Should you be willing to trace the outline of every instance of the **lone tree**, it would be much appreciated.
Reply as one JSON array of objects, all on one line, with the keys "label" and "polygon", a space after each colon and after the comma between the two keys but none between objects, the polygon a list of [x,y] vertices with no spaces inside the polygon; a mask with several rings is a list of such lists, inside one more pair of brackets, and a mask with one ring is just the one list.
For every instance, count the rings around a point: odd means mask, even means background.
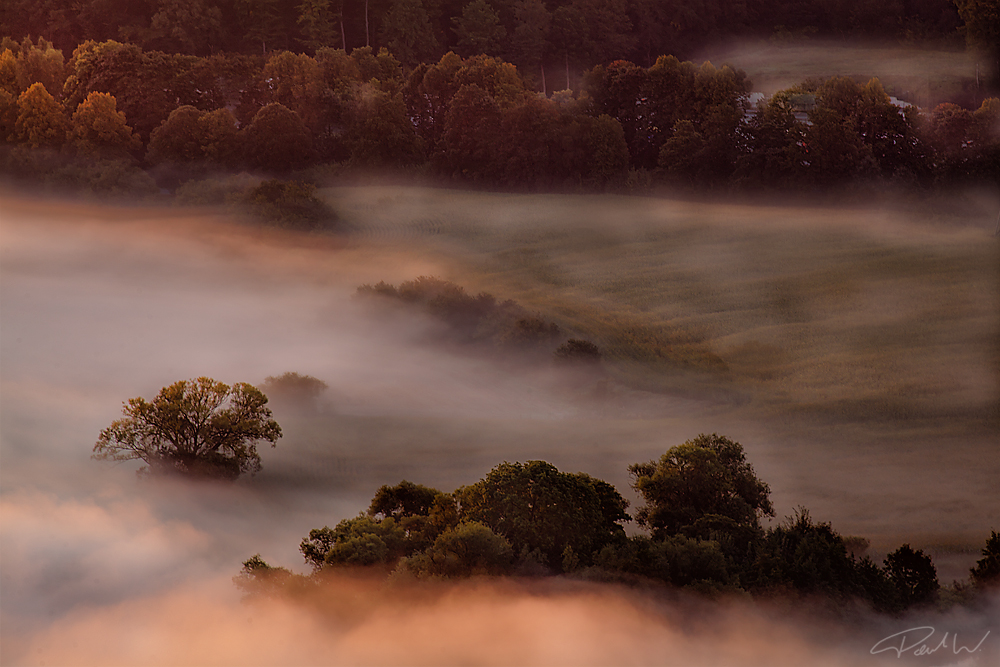
[{"label": "lone tree", "polygon": [[201,376],[195,380],[179,381],[165,388],[150,402],[140,397],[127,400],[123,409],[124,416],[102,431],[94,449],[94,459],[120,461],[140,459],[146,463],[139,473],[177,472],[194,477],[210,477],[233,480],[246,471],[252,475],[262,469],[256,445],[259,440],[274,444],[281,434],[280,426],[272,419],[267,397],[259,390],[247,383],[237,383],[232,386]]}]

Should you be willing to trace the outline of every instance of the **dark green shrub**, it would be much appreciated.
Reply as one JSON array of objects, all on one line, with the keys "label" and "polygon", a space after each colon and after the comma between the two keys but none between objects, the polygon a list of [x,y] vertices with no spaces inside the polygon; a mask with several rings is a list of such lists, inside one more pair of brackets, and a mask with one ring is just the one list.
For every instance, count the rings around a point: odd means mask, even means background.
[{"label": "dark green shrub", "polygon": [[995,531],[991,531],[991,535],[988,539],[982,551],[983,558],[977,561],[976,566],[970,569],[970,578],[975,587],[983,589],[1000,586],[1000,535]]},{"label": "dark green shrub", "polygon": [[905,608],[928,603],[934,600],[940,587],[936,570],[930,557],[921,550],[913,550],[909,544],[904,544],[885,558],[884,567],[897,592],[901,606]]},{"label": "dark green shrub", "polygon": [[516,552],[539,550],[545,565],[560,570],[564,552],[568,545],[583,564],[590,564],[594,553],[606,545],[625,536],[621,523],[630,519],[626,511],[628,503],[611,485],[584,474],[563,473],[544,461],[529,461],[523,464],[506,462],[495,467],[483,480],[456,491],[463,520],[480,521],[508,540]]},{"label": "dark green shrub", "polygon": [[435,540],[432,546],[422,552],[408,558],[404,561],[406,569],[418,576],[463,577],[477,575],[486,575],[497,576],[509,573],[513,566],[513,552],[508,541],[495,533],[487,526],[477,522],[464,522],[441,533]]},{"label": "dark green shrub", "polygon": [[310,584],[307,578],[293,573],[285,568],[272,566],[263,560],[258,553],[244,562],[239,574],[232,579],[237,587],[245,592],[247,597],[277,597],[306,590]]},{"label": "dark green shrub", "polygon": [[859,594],[863,591],[856,575],[855,563],[848,554],[843,538],[833,530],[829,523],[814,523],[807,510],[801,509],[783,524],[768,530],[758,549],[758,553],[752,569],[754,587],[760,589],[788,588],[805,593],[824,593],[837,597]]},{"label": "dark green shrub", "polygon": [[306,560],[317,570],[327,566],[339,566],[348,565],[365,566],[392,563],[411,552],[406,533],[392,518],[378,521],[364,515],[352,519],[342,520],[333,530],[327,527],[311,530],[308,537],[300,543],[300,550]]},{"label": "dark green shrub", "polygon": [[261,183],[249,191],[245,201],[249,205],[251,214],[267,224],[283,228],[301,231],[314,231],[325,228],[331,228],[337,221],[337,215],[329,206],[315,195],[316,189],[312,184],[277,180],[269,180]]},{"label": "dark green shrub", "polygon": [[561,362],[568,363],[596,364],[600,362],[601,358],[601,353],[599,349],[596,345],[589,341],[578,339],[570,339],[558,347],[554,353],[557,360]]}]

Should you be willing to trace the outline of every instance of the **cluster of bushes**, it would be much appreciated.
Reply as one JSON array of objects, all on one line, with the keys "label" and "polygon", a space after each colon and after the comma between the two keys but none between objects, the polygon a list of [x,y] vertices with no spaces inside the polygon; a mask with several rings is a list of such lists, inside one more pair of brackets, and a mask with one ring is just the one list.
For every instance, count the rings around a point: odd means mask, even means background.
[{"label": "cluster of bushes", "polygon": [[384,169],[409,170],[488,187],[541,189],[631,187],[658,180],[687,186],[737,188],[830,186],[875,177],[906,183],[994,181],[1000,176],[1000,102],[990,97],[976,111],[945,103],[926,115],[895,106],[876,79],[862,85],[846,77],[800,84],[748,110],[750,83],[743,72],[661,56],[647,68],[622,60],[594,67],[583,76],[578,90],[539,95],[514,64],[483,54],[463,58],[450,51],[437,61],[403,64],[387,50],[318,48],[313,55],[280,51],[261,56],[219,54],[205,57],[169,54],[113,41],[81,43],[68,61],[48,41],[0,41],[0,142],[6,145],[4,171],[23,178],[48,178],[53,165],[34,155],[40,151],[71,163],[69,170],[98,172],[93,178],[64,172],[61,178],[99,189],[109,180],[145,193],[156,185],[167,190],[215,171],[247,169],[282,175],[323,164],[340,164],[351,170]]},{"label": "cluster of bushes", "polygon": [[569,363],[595,364],[601,360],[600,349],[591,342],[573,338],[560,343],[562,332],[557,324],[547,321],[539,314],[533,314],[513,300],[498,301],[492,294],[482,292],[475,296],[470,295],[460,285],[434,277],[421,276],[411,281],[402,282],[398,287],[384,282],[359,286],[356,293],[358,297],[405,304],[431,316],[446,325],[446,342],[479,345],[503,351],[542,352],[553,354],[558,361]]},{"label": "cluster of bushes", "polygon": [[[644,502],[635,515],[643,533],[628,537],[622,525],[631,520],[627,502],[611,484],[582,473],[564,473],[544,461],[500,464],[479,482],[447,493],[406,481],[378,489],[367,512],[329,527],[312,530],[299,547],[314,573],[307,577],[269,566],[257,556],[247,560],[235,583],[252,595],[312,586],[327,572],[347,566],[377,568],[396,577],[435,578],[512,575],[529,576],[564,575],[598,581],[614,581],[645,585],[654,582],[706,592],[744,591],[759,596],[788,595],[862,600],[878,611],[893,613],[939,601],[940,587],[931,557],[907,544],[887,555],[881,565],[856,553],[868,547],[865,539],[841,537],[828,523],[816,523],[804,509],[779,525],[764,530],[760,518],[773,515],[768,485],[757,478],[740,444],[722,436],[703,434],[668,451],[657,461],[630,465],[633,486]],[[972,599],[977,591],[1000,585],[1000,535],[993,532],[971,573],[971,586],[957,585],[952,598]]]}]

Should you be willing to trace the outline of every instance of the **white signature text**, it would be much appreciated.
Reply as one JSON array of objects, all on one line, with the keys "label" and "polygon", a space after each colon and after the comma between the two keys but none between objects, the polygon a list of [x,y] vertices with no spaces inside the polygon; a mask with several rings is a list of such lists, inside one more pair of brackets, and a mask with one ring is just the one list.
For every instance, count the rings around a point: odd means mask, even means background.
[{"label": "white signature text", "polygon": [[957,633],[945,632],[939,641],[933,638],[936,632],[935,628],[931,626],[920,626],[898,632],[882,639],[871,648],[870,653],[873,655],[889,651],[896,652],[897,658],[901,658],[904,653],[911,653],[916,656],[930,655],[942,649],[949,650],[956,655],[963,652],[974,653],[978,651],[992,631],[987,632],[974,647],[969,644],[959,644]]}]

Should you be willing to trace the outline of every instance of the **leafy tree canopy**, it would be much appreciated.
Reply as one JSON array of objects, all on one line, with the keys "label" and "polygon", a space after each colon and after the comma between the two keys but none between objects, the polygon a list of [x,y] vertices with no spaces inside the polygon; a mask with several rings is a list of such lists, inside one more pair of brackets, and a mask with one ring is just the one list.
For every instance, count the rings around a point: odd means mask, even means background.
[{"label": "leafy tree canopy", "polygon": [[435,489],[404,480],[392,487],[384,485],[378,489],[369,507],[368,514],[373,517],[380,515],[386,518],[398,518],[420,515],[428,515],[433,507],[435,498],[442,493]]},{"label": "leafy tree canopy", "polygon": [[45,146],[57,147],[62,145],[65,141],[69,124],[62,107],[52,96],[41,83],[34,83],[18,97],[18,113],[15,125],[15,130],[18,140],[34,148]]},{"label": "leafy tree canopy", "polygon": [[78,151],[87,154],[98,154],[119,155],[141,148],[141,141],[127,124],[124,113],[117,111],[115,98],[108,93],[91,92],[77,108],[72,117],[72,137]]},{"label": "leafy tree canopy", "polygon": [[1000,533],[991,530],[991,534],[982,550],[982,559],[978,560],[975,567],[971,568],[970,573],[972,581],[977,587],[983,588],[1000,586]]},{"label": "leafy tree canopy", "polygon": [[141,398],[129,399],[124,405],[124,416],[102,431],[94,448],[94,459],[120,461],[140,459],[148,465],[139,472],[178,472],[190,476],[235,479],[242,473],[256,474],[262,467],[256,446],[259,441],[266,441],[274,445],[281,436],[280,426],[272,419],[266,396],[252,385],[240,382],[230,386],[206,377],[193,380],[182,380],[162,389],[151,402]]},{"label": "leafy tree canopy", "polygon": [[419,577],[452,577],[476,575],[496,576],[510,573],[514,562],[514,554],[508,541],[497,534],[487,526],[477,522],[464,522],[441,533],[430,547],[423,551],[407,558],[404,562],[406,569]]},{"label": "leafy tree canopy", "polygon": [[769,498],[770,487],[757,477],[740,444],[723,436],[703,434],[667,451],[659,460],[629,466],[634,488],[647,503],[637,511],[637,521],[651,530],[655,539],[682,533],[691,536],[710,537],[713,531],[731,532],[760,531],[760,516],[773,516],[773,508]]},{"label": "leafy tree canopy", "polygon": [[506,462],[497,466],[481,481],[456,491],[463,520],[480,522],[508,540],[516,553],[538,551],[546,565],[560,569],[564,552],[568,547],[584,561],[589,561],[593,553],[609,543],[626,537],[621,523],[631,519],[627,513],[628,502],[608,483],[581,473],[574,474],[560,472],[555,466],[543,461],[529,461],[523,464]]},{"label": "leafy tree canopy", "polygon": [[884,566],[890,580],[894,585],[903,608],[923,604],[933,601],[940,587],[938,582],[936,569],[930,557],[921,550],[914,550],[909,544],[905,544],[886,556]]}]

